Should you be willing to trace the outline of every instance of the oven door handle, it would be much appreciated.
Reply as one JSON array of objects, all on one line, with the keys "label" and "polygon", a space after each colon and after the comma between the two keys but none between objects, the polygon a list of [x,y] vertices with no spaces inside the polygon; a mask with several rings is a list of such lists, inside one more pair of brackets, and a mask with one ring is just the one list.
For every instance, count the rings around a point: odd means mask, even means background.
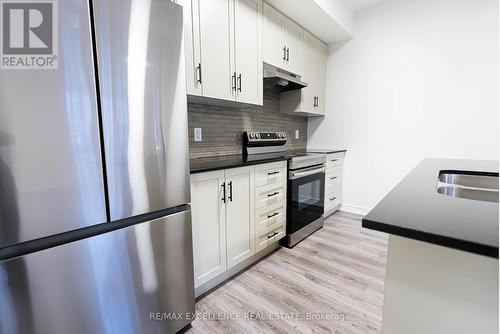
[{"label": "oven door handle", "polygon": [[290,172],[289,179],[293,180],[296,179],[307,176],[322,172],[323,172],[327,169],[324,166],[323,167],[317,168],[311,169],[313,170],[301,171],[295,171],[297,172],[292,171]]}]

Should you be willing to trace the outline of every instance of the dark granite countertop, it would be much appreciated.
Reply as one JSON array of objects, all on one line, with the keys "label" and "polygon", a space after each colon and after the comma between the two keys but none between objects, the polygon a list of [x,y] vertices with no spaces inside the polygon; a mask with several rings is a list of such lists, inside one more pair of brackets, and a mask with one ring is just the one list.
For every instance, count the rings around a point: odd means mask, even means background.
[{"label": "dark granite countertop", "polygon": [[225,155],[190,159],[190,172],[191,174],[216,170],[246,166],[288,160],[294,157],[308,154],[309,153],[317,153],[324,154],[340,152],[345,152],[346,150],[325,149],[317,150],[293,150],[285,152],[276,153],[260,154],[256,155],[253,157],[245,155]]},{"label": "dark granite countertop", "polygon": [[437,193],[438,174],[442,170],[490,172],[498,172],[498,161],[435,159],[425,159],[410,172],[362,221],[363,227],[405,237],[461,250],[491,257],[498,258],[498,239],[499,207],[498,203],[455,198]]},{"label": "dark granite countertop", "polygon": [[309,149],[308,147],[307,151],[310,153],[328,154],[334,153],[345,152],[348,150],[344,149]]},{"label": "dark granite countertop", "polygon": [[279,154],[260,154],[258,160],[252,158],[245,155],[227,155],[190,159],[190,170],[191,174],[216,170],[246,166],[281,161],[287,160],[295,155],[288,152],[286,152]]}]

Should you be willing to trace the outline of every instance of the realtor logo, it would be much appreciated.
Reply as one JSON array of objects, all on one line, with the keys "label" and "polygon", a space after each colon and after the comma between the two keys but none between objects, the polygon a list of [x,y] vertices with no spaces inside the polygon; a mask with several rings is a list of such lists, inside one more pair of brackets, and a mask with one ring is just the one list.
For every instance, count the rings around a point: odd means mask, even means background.
[{"label": "realtor logo", "polygon": [[57,69],[58,62],[57,51],[57,0],[0,0],[1,40],[1,56],[0,69]]}]

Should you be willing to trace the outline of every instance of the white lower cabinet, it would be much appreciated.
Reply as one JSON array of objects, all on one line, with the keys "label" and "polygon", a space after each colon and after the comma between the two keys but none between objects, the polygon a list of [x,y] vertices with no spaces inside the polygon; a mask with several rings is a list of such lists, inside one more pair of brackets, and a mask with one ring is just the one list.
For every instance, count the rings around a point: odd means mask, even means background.
[{"label": "white lower cabinet", "polygon": [[326,170],[325,177],[325,190],[324,209],[325,217],[335,212],[339,209],[341,205],[342,185],[343,163],[344,156],[345,152],[339,152],[327,154]]},{"label": "white lower cabinet", "polygon": [[257,176],[255,191],[255,207],[256,211],[255,216],[255,234],[256,252],[260,251],[284,237],[286,230],[286,206],[287,180],[286,176],[287,166],[287,161],[280,161],[280,162],[258,165],[254,168]]},{"label": "white lower cabinet", "polygon": [[226,206],[227,263],[230,268],[253,255],[255,253],[254,230],[254,198],[253,194],[254,184],[254,166],[231,169],[225,170],[227,195]]},{"label": "white lower cabinet", "polygon": [[[200,173],[191,175],[192,218],[193,247],[195,282],[195,289],[228,272],[232,268],[246,260],[250,262],[253,255],[273,244],[285,235],[286,197],[286,161]],[[260,178],[256,184],[256,174]],[[260,203],[257,207],[256,202]]]},{"label": "white lower cabinet", "polygon": [[226,206],[223,200],[224,170],[195,174],[191,175],[192,226],[193,242],[195,285],[199,286],[218,276],[226,270]]}]

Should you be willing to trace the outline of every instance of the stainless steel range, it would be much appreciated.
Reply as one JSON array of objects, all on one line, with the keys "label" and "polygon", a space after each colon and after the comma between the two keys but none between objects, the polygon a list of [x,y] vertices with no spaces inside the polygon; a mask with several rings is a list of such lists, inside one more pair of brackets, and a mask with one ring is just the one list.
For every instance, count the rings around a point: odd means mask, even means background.
[{"label": "stainless steel range", "polygon": [[325,179],[325,169],[326,159],[325,155],[313,154],[293,156],[288,163],[287,211],[287,236],[283,241],[283,246],[292,247],[323,226],[324,201]]},{"label": "stainless steel range", "polygon": [[245,132],[244,138],[245,151],[248,155],[247,160],[263,160],[281,157],[288,159],[287,207],[287,215],[286,238],[282,239],[282,246],[292,247],[323,226],[325,175],[325,169],[326,159],[325,155],[315,154],[304,151],[289,151],[286,146],[287,134],[280,132]]}]

